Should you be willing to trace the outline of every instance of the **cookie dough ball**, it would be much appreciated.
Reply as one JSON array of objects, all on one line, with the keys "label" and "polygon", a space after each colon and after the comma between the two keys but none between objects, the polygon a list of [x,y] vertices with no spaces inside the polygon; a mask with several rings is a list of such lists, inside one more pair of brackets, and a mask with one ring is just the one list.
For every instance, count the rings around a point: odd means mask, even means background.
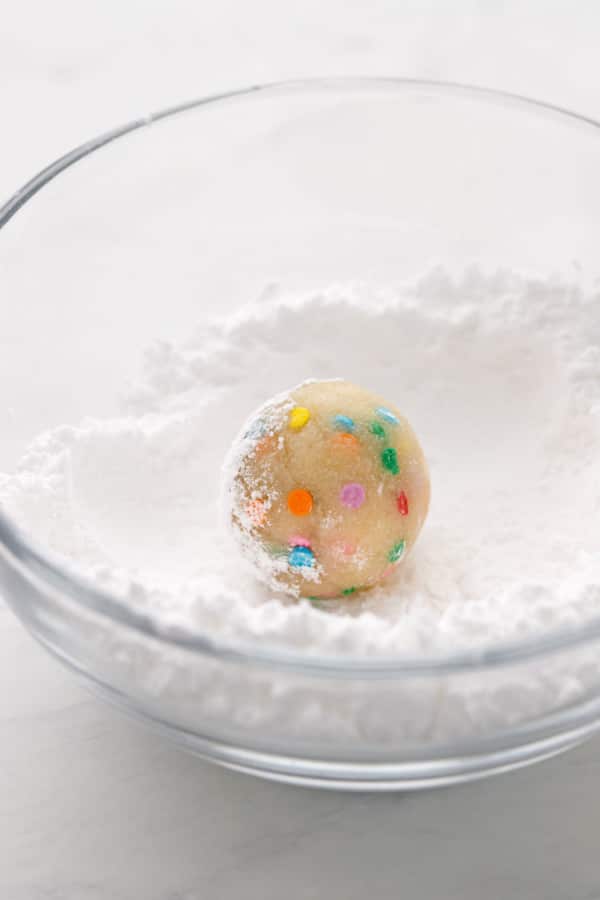
[{"label": "cookie dough ball", "polygon": [[349,595],[379,583],[404,562],[424,523],[429,505],[429,476],[423,453],[410,424],[393,405],[368,391],[343,380],[309,381],[265,404],[247,425],[233,447],[225,469],[225,510],[243,554],[253,562],[257,574],[272,586],[297,596],[328,598]]}]

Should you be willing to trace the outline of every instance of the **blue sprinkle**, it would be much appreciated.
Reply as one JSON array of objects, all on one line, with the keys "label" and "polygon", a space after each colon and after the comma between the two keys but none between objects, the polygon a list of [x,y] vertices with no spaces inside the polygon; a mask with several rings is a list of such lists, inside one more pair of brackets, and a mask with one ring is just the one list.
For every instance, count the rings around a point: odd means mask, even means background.
[{"label": "blue sprinkle", "polygon": [[315,563],[315,556],[313,552],[310,548],[302,546],[296,546],[291,549],[288,557],[288,561],[291,566],[296,568],[309,567],[314,567]]},{"label": "blue sprinkle", "polygon": [[355,425],[354,420],[346,415],[338,414],[333,419],[334,426],[337,430],[345,432],[353,432]]},{"label": "blue sprinkle", "polygon": [[244,436],[245,439],[249,438],[253,439],[257,439],[262,437],[266,434],[267,430],[265,422],[261,419],[258,419],[253,422],[245,433]]},{"label": "blue sprinkle", "polygon": [[389,424],[398,425],[400,420],[388,409],[384,407],[378,407],[375,411],[378,416]]}]

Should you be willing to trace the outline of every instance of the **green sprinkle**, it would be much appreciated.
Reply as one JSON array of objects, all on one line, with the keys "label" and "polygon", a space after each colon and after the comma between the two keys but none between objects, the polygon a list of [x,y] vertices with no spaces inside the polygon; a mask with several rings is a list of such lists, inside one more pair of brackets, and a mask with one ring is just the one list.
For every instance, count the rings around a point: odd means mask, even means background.
[{"label": "green sprinkle", "polygon": [[369,427],[369,431],[373,434],[378,438],[383,439],[385,438],[385,429],[380,423],[376,422],[372,422]]},{"label": "green sprinkle", "polygon": [[307,596],[306,599],[313,602],[318,602],[321,598],[313,596]]},{"label": "green sprinkle", "polygon": [[347,596],[352,594],[357,591],[357,587],[352,587],[345,589],[341,592],[343,596]]},{"label": "green sprinkle", "polygon": [[406,545],[406,541],[403,539],[395,544],[392,548],[388,554],[388,558],[390,562],[394,563],[400,560],[404,553]]},{"label": "green sprinkle", "polygon": [[288,556],[289,548],[281,545],[275,544],[266,544],[265,546],[267,550],[271,555],[275,557],[279,557]]},{"label": "green sprinkle", "polygon": [[381,460],[384,467],[386,469],[395,475],[399,474],[400,470],[397,457],[397,453],[395,449],[391,447],[387,447],[381,454]]}]

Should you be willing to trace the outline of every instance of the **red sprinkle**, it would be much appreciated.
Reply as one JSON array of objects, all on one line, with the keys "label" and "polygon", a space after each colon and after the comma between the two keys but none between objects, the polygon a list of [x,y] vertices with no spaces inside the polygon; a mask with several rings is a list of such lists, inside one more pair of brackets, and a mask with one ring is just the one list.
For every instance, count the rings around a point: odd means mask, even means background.
[{"label": "red sprinkle", "polygon": [[404,491],[401,491],[397,497],[397,507],[399,512],[402,516],[406,516],[409,510],[408,505],[408,500],[406,495]]}]

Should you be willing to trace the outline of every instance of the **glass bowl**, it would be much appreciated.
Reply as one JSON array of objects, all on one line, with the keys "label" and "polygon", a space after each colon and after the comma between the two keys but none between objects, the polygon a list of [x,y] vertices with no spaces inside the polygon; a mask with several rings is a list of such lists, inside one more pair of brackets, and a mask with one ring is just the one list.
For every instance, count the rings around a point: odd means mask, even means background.
[{"label": "glass bowl", "polygon": [[[183,340],[203,317],[236,310],[275,280],[294,290],[349,279],[388,286],[438,263],[459,270],[474,262],[544,274],[576,268],[580,279],[595,279],[600,215],[600,132],[595,122],[541,103],[472,87],[397,79],[334,79],[256,87],[188,103],[142,118],[75,149],[35,177],[0,210],[1,331],[0,336],[0,405],[4,412],[0,471],[12,471],[29,441],[45,428],[118,412],[121,387],[133,378],[144,349],[156,339]],[[573,628],[437,658],[319,657],[272,647],[228,643],[166,622],[115,597],[74,573],[2,514],[0,518],[0,581],[4,598],[39,641],[97,692],[204,757],[257,775],[306,784],[353,789],[413,789],[467,780],[535,761],[570,747],[597,729],[600,721],[600,614]],[[206,471],[206,490],[214,490],[214,472]]]}]

